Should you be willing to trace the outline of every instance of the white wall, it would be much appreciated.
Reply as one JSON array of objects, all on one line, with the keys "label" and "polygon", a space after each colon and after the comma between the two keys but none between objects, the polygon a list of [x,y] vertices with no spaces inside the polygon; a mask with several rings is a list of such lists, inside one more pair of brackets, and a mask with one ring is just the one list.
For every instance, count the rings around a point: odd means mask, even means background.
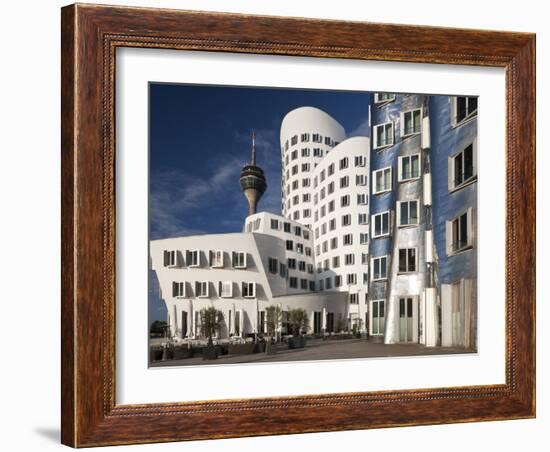
[{"label": "white wall", "polygon": [[[2,135],[0,174],[3,214],[0,226],[3,240],[0,264],[3,286],[2,342],[5,347],[12,343],[18,347],[17,352],[4,353],[1,377],[2,418],[4,423],[2,442],[4,450],[67,450],[58,444],[59,406],[59,279],[59,20],[59,7],[67,2],[30,0],[26,2],[5,2],[2,11],[3,23],[0,42],[3,65],[0,74],[2,93],[0,116]],[[324,451],[343,450],[389,450],[436,451],[444,447],[447,452],[477,450],[483,446],[502,452],[522,450],[537,451],[548,450],[542,441],[550,427],[548,388],[549,334],[542,329],[542,320],[550,318],[550,310],[542,295],[542,284],[538,284],[539,297],[538,322],[538,420],[529,420],[270,437],[173,444],[118,447],[114,451],[251,451],[310,450]],[[469,27],[538,32],[538,167],[550,166],[550,157],[540,150],[550,149],[550,142],[543,126],[550,121],[548,110],[540,107],[550,104],[549,79],[550,32],[547,26],[548,14],[542,1],[524,0],[519,8],[517,1],[493,2],[466,0],[451,9],[447,3],[433,0],[412,5],[410,1],[394,0],[389,8],[387,3],[364,3],[351,0],[332,2],[233,0],[202,1],[198,0],[116,0],[119,4],[301,16],[341,19]],[[538,231],[550,228],[549,208],[541,209],[550,196],[550,178],[539,177],[539,210]],[[549,234],[539,234],[538,274],[544,277],[549,268],[543,261],[543,249],[549,250]],[[21,287],[33,287],[32,301],[21,300]],[[22,322],[28,322],[26,332],[21,327]]]}]

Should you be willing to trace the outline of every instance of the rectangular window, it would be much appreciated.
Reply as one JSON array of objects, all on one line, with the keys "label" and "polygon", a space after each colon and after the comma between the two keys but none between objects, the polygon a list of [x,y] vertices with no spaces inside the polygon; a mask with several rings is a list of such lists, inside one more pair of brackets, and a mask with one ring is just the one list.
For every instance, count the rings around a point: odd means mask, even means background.
[{"label": "rectangular window", "polygon": [[305,261],[299,261],[298,263],[298,267],[299,271],[305,272],[306,270],[306,265]]},{"label": "rectangular window", "polygon": [[[366,285],[367,285],[369,281],[368,278],[368,273],[363,273],[363,284]],[[367,294],[365,294],[365,304],[367,301]]]},{"label": "rectangular window", "polygon": [[340,178],[340,188],[345,188],[349,186],[349,176],[345,176]]},{"label": "rectangular window", "polygon": [[293,241],[291,240],[286,240],[286,250],[292,251],[293,249]]},{"label": "rectangular window", "polygon": [[472,97],[459,96],[452,98],[453,120],[453,125],[456,126],[477,115],[478,105],[478,97]]},{"label": "rectangular window", "polygon": [[269,272],[273,274],[277,274],[278,272],[278,260],[275,258],[269,257],[268,260],[268,264]]},{"label": "rectangular window", "polygon": [[298,165],[293,165],[295,166],[292,166],[291,170],[291,174],[294,175],[298,174]]},{"label": "rectangular window", "polygon": [[283,224],[284,228],[284,232],[290,233],[291,231],[291,224],[287,222],[286,222]]},{"label": "rectangular window", "polygon": [[325,288],[328,290],[332,289],[332,279],[331,277],[327,277],[326,279],[325,277]]},{"label": "rectangular window", "polygon": [[280,229],[279,228],[279,221],[276,219],[271,219],[270,223],[271,227],[271,229],[276,230]]},{"label": "rectangular window", "polygon": [[310,257],[312,254],[312,249],[309,247],[305,247],[305,255]]},{"label": "rectangular window", "polygon": [[330,261],[329,259],[325,259],[323,262],[323,271],[328,271],[330,268]]},{"label": "rectangular window", "polygon": [[220,281],[219,284],[219,293],[220,297],[225,298],[231,298],[233,295],[233,282],[231,281]]},{"label": "rectangular window", "polygon": [[313,274],[314,271],[313,264],[307,264],[307,273],[312,274]]},{"label": "rectangular window", "polygon": [[322,136],[319,134],[313,134],[312,139],[313,142],[320,143],[322,142]]},{"label": "rectangular window", "polygon": [[348,168],[349,164],[349,161],[347,157],[340,159],[339,164],[339,168],[340,170]]},{"label": "rectangular window", "polygon": [[345,214],[347,215],[343,215],[341,221],[342,226],[347,226],[351,225],[351,214]]},{"label": "rectangular window", "polygon": [[188,249],[186,258],[187,264],[190,267],[199,267],[200,265],[200,251],[198,250],[189,250]]},{"label": "rectangular window", "polygon": [[349,254],[345,254],[345,258],[344,261],[345,265],[354,265],[355,262],[354,255],[353,253]]},{"label": "rectangular window", "polygon": [[416,179],[420,177],[420,154],[415,154],[407,156],[398,157],[398,180],[401,182]]},{"label": "rectangular window", "polygon": [[339,256],[334,256],[332,259],[332,267],[334,268],[338,268],[340,265]]},{"label": "rectangular window", "polygon": [[302,163],[301,167],[301,171],[304,172],[309,172],[310,170],[310,164],[308,163]]},{"label": "rectangular window", "polygon": [[353,235],[351,234],[345,234],[343,237],[343,244],[346,245],[352,245],[353,243]]},{"label": "rectangular window", "polygon": [[320,182],[323,182],[325,179],[326,175],[325,170],[322,170],[320,173]]},{"label": "rectangular window", "polygon": [[233,267],[236,268],[246,268],[246,253],[244,252],[233,252],[232,257]]},{"label": "rectangular window", "polygon": [[308,288],[308,280],[306,279],[300,279],[300,288],[304,290],[307,290]]},{"label": "rectangular window", "polygon": [[399,270],[397,270],[401,273],[407,273],[416,272],[417,266],[417,253],[416,248],[399,248]]},{"label": "rectangular window", "polygon": [[462,186],[475,179],[476,175],[476,168],[475,164],[476,154],[476,142],[474,141],[457,154],[449,158],[449,189],[452,190],[459,188]]},{"label": "rectangular window", "polygon": [[174,268],[178,266],[177,257],[178,252],[175,250],[165,250],[164,253],[164,266],[170,268]]},{"label": "rectangular window", "polygon": [[352,304],[358,304],[358,294],[356,293],[350,293],[349,296],[349,303]]},{"label": "rectangular window", "polygon": [[381,256],[372,259],[372,267],[371,272],[374,281],[387,279],[387,270],[388,256]]},{"label": "rectangular window", "polygon": [[280,263],[279,266],[279,273],[281,277],[286,278],[287,274],[287,267],[284,263]]},{"label": "rectangular window", "polygon": [[224,258],[223,260],[224,255],[222,250],[211,250],[210,253],[210,266],[216,268],[218,268],[223,267],[224,263]]},{"label": "rectangular window", "polygon": [[302,202],[309,202],[311,199],[311,197],[309,193],[304,193],[302,196]]},{"label": "rectangular window", "polygon": [[[298,152],[299,151],[296,150],[292,151],[291,156],[291,160],[294,160],[298,158]],[[295,167],[297,171],[297,166],[294,166],[293,168],[293,172]],[[293,173],[294,175],[294,172]]]},{"label": "rectangular window", "polygon": [[368,224],[368,214],[366,213],[359,213],[358,216],[358,224],[363,225]]},{"label": "rectangular window", "polygon": [[186,296],[185,292],[185,282],[181,282],[181,281],[177,282],[175,280],[172,284],[172,296],[175,298],[183,298]]},{"label": "rectangular window", "polygon": [[393,122],[389,122],[387,123],[378,125],[374,127],[374,149],[378,149],[394,145],[394,133]]},{"label": "rectangular window", "polygon": [[350,205],[350,195],[346,195],[341,197],[341,207],[346,207]]},{"label": "rectangular window", "polygon": [[447,222],[446,226],[447,242],[447,254],[453,254],[472,247],[473,242],[472,238],[473,234],[472,209],[470,208],[465,212],[451,220]]},{"label": "rectangular window", "polygon": [[288,258],[287,262],[289,270],[290,269],[296,269],[296,259],[292,258]]},{"label": "rectangular window", "polygon": [[421,133],[421,123],[422,109],[415,109],[401,113],[401,136],[406,137],[411,135]]},{"label": "rectangular window", "polygon": [[327,187],[327,190],[328,194],[332,194],[334,191],[335,190],[335,186],[334,182],[330,182]]},{"label": "rectangular window", "polygon": [[363,245],[367,245],[368,243],[368,233],[360,233],[360,244]]},{"label": "rectangular window", "polygon": [[361,253],[361,264],[364,265],[368,265],[368,258],[369,254],[367,253]]},{"label": "rectangular window", "polygon": [[291,145],[296,145],[298,141],[298,136],[296,135],[292,137],[291,138]]},{"label": "rectangular window", "polygon": [[323,156],[322,151],[320,148],[315,148],[314,147],[313,152],[314,157],[321,157]]},{"label": "rectangular window", "polygon": [[350,273],[352,274],[347,274],[347,285],[355,285],[357,282],[356,274],[354,273]]},{"label": "rectangular window", "polygon": [[328,203],[328,210],[329,212],[333,212],[335,209],[335,202],[336,201],[332,200]]},{"label": "rectangular window", "polygon": [[360,205],[367,205],[368,203],[368,195],[364,193],[359,193],[361,194],[357,194],[357,204]]},{"label": "rectangular window", "polygon": [[363,174],[360,174],[356,175],[356,185],[360,186],[364,186],[367,185],[367,176]]},{"label": "rectangular window", "polygon": [[290,288],[298,288],[298,279],[295,277],[290,277],[289,280],[289,284]]},{"label": "rectangular window", "polygon": [[295,235],[300,236],[301,236],[301,234],[302,230],[300,226],[296,226],[295,225],[294,230]]},{"label": "rectangular window", "polygon": [[390,211],[386,211],[378,214],[373,215],[372,228],[372,234],[373,238],[388,236],[390,232]]},{"label": "rectangular window", "polygon": [[392,189],[392,167],[387,167],[378,170],[374,172],[373,183],[374,186],[373,189],[374,194],[377,194],[393,190]]},{"label": "rectangular window", "polygon": [[328,252],[328,241],[324,241],[322,244],[322,252],[324,253]]},{"label": "rectangular window", "polygon": [[372,312],[372,320],[371,335],[383,335],[385,330],[385,300],[373,300],[372,303],[371,314]]},{"label": "rectangular window", "polygon": [[297,243],[296,246],[296,252],[300,254],[303,254],[304,249],[304,245],[300,243]]},{"label": "rectangular window", "polygon": [[354,160],[355,166],[356,167],[364,167],[366,164],[366,157],[361,155],[362,156],[355,156]]},{"label": "rectangular window", "polygon": [[245,298],[254,298],[256,295],[256,283],[254,282],[242,282],[242,296]]},{"label": "rectangular window", "polygon": [[334,163],[332,163],[328,166],[327,171],[328,176],[329,176],[333,175],[335,171],[335,167]]},{"label": "rectangular window", "polygon": [[310,155],[310,149],[308,148],[302,148],[301,151],[301,156],[304,157],[309,157]]},{"label": "rectangular window", "polygon": [[418,225],[419,221],[419,215],[418,200],[411,201],[405,201],[397,202],[397,216],[398,214],[397,222],[399,227],[405,226]]},{"label": "rectangular window", "polygon": [[203,298],[205,298],[209,296],[209,283],[206,281],[197,281],[195,284],[195,293],[196,297]]},{"label": "rectangular window", "polygon": [[375,93],[374,96],[374,100],[375,104],[380,104],[389,102],[395,100],[395,94],[387,93]]},{"label": "rectangular window", "polygon": [[329,221],[329,230],[332,231],[336,229],[336,218],[335,220],[334,218]]},{"label": "rectangular window", "polygon": [[342,276],[340,275],[335,275],[334,282],[334,286],[336,287],[340,287],[342,284]]},{"label": "rectangular window", "polygon": [[301,142],[308,142],[310,138],[310,137],[309,133],[302,133],[301,136]]}]

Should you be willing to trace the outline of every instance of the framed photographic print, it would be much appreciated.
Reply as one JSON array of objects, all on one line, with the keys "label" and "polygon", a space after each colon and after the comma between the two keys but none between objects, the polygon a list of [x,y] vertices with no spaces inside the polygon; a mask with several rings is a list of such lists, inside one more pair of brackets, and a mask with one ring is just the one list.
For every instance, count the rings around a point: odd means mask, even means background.
[{"label": "framed photographic print", "polygon": [[86,5],[62,8],[62,443],[76,447],[354,429],[534,417],[535,383],[535,38],[532,34]]}]

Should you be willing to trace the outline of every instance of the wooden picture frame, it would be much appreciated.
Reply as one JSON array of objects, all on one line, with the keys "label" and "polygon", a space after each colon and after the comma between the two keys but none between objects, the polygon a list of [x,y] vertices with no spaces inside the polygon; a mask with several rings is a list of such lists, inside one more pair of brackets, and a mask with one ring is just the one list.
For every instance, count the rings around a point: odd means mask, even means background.
[{"label": "wooden picture frame", "polygon": [[[62,432],[62,443],[77,447],[359,429],[396,426],[527,418],[535,417],[535,38],[534,34],[304,19],[76,4],[62,8]],[[334,394],[307,396],[118,406],[115,402],[115,96],[115,50],[119,47],[137,47],[372,60],[501,67],[506,69],[506,383],[498,385]]]}]

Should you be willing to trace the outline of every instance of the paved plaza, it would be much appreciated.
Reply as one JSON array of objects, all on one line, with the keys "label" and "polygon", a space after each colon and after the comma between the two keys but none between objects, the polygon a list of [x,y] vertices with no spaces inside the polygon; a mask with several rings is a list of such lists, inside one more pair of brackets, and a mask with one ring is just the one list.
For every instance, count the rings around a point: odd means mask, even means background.
[{"label": "paved plaza", "polygon": [[363,339],[350,339],[346,340],[309,340],[305,348],[289,350],[282,344],[275,355],[269,355],[265,353],[258,353],[243,355],[221,355],[215,360],[203,360],[202,356],[187,359],[152,362],[151,367],[202,365],[213,365],[247,363],[262,363],[322,360],[368,358],[393,357],[454,354],[467,353],[473,352],[462,348],[446,347],[428,347],[418,344],[394,344],[388,345]]}]

